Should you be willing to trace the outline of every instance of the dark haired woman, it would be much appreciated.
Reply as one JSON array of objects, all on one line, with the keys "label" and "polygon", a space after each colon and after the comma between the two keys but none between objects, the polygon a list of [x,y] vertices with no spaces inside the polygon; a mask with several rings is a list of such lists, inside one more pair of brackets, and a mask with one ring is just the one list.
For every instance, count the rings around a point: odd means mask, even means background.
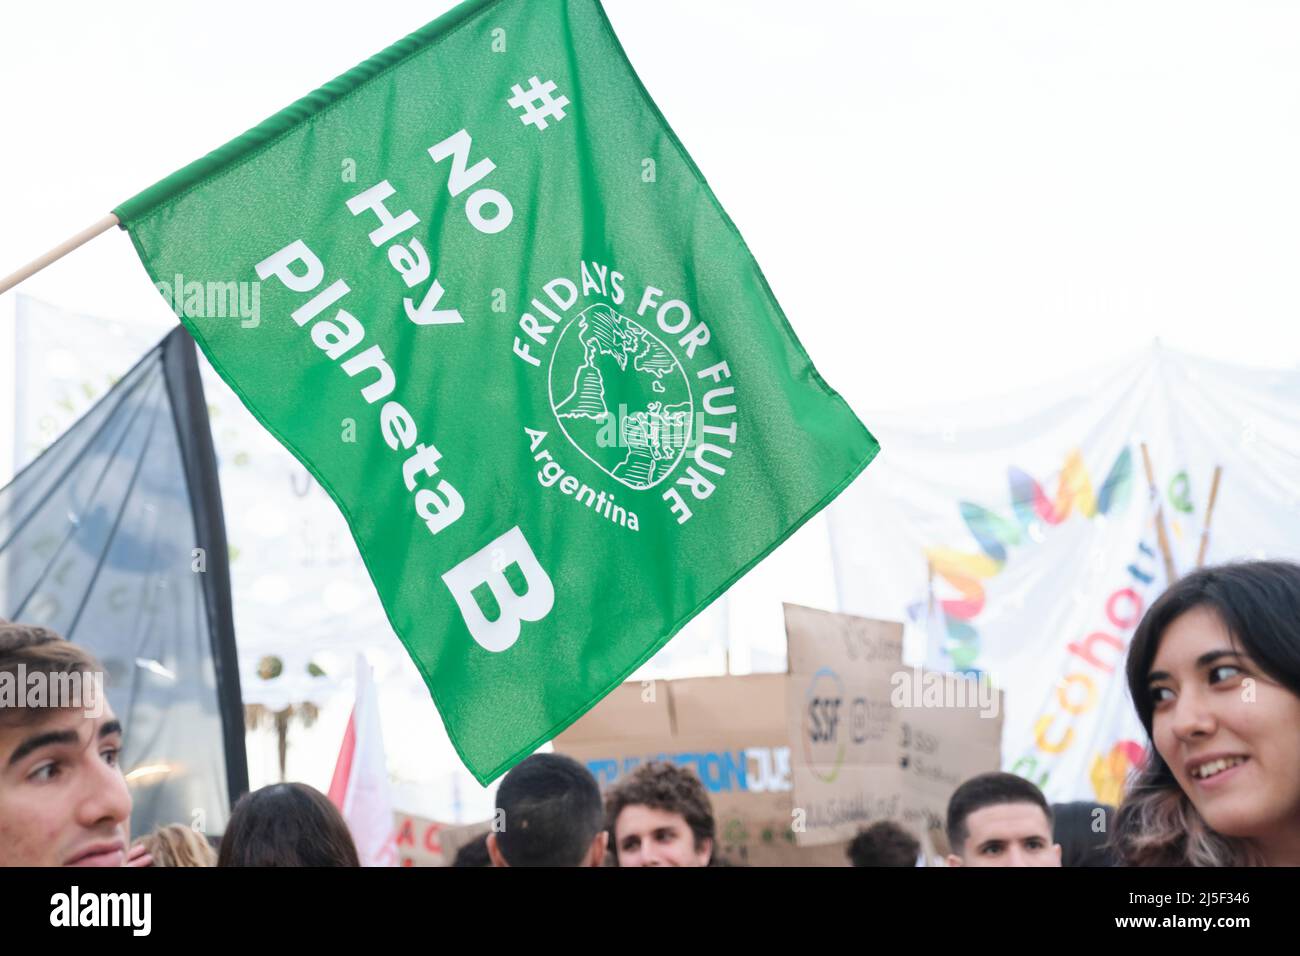
[{"label": "dark haired woman", "polygon": [[236,805],[221,841],[217,866],[222,867],[270,866],[275,867],[358,867],[360,863],[352,837],[339,811],[322,793],[300,782],[268,786],[243,796]]},{"label": "dark haired woman", "polygon": [[1115,846],[1126,864],[1142,866],[1300,865],[1300,565],[1282,562],[1252,562],[1201,569],[1177,581],[1150,607],[1133,636],[1127,663],[1127,684],[1152,744],[1145,767],[1130,787],[1117,813]]}]

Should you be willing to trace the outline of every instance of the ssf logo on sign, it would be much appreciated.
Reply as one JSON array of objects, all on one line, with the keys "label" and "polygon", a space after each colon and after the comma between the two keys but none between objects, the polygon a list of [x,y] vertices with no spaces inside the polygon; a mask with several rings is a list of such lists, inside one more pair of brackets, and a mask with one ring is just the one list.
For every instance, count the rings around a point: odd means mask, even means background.
[{"label": "ssf logo on sign", "polygon": [[844,761],[846,745],[840,730],[844,695],[843,682],[833,670],[823,667],[814,674],[806,693],[806,704],[804,713],[803,742],[805,758],[813,775],[818,779],[828,783],[834,782]]}]

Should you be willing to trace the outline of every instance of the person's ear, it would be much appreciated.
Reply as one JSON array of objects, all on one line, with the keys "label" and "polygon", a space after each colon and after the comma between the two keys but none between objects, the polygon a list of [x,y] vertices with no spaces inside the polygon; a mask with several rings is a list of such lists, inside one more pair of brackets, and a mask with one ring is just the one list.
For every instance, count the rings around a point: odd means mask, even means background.
[{"label": "person's ear", "polygon": [[951,853],[946,856],[947,863],[949,867],[961,867],[964,865],[962,857]]},{"label": "person's ear", "polygon": [[486,845],[493,867],[508,867],[509,865],[499,848],[495,833],[488,833],[486,840]]},{"label": "person's ear", "polygon": [[711,860],[714,846],[713,838],[705,838],[699,842],[697,850],[697,856],[700,860],[701,866],[708,866]]},{"label": "person's ear", "polygon": [[608,846],[609,833],[605,830],[601,830],[596,836],[592,844],[587,866],[594,867],[602,867]]},{"label": "person's ear", "polygon": [[1060,844],[1054,844],[1052,848],[1056,859],[1056,866],[1062,866],[1062,848]]}]

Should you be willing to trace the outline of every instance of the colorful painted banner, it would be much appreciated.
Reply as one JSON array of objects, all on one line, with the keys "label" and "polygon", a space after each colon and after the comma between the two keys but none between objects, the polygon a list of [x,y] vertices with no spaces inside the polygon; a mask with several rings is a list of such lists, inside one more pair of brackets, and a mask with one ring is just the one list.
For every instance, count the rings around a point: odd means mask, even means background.
[{"label": "colorful painted banner", "polygon": [[[1178,573],[1194,568],[1214,469],[1222,465],[1223,477],[1208,539],[1207,562],[1264,556],[1300,558],[1300,504],[1293,490],[1300,463],[1300,377],[1295,373],[1239,368],[1156,347],[1097,370],[1032,391],[949,407],[871,417],[889,453],[839,500],[829,514],[841,608],[849,612],[909,621],[908,658],[935,668],[988,673],[1007,695],[1003,767],[1033,779],[1055,800],[1092,799],[1112,803],[1146,743],[1124,686],[1123,665],[1128,641],[1143,612],[1166,585],[1166,574],[1153,519],[1160,507]],[[1153,461],[1157,496],[1151,499],[1143,458],[1144,442]]]}]

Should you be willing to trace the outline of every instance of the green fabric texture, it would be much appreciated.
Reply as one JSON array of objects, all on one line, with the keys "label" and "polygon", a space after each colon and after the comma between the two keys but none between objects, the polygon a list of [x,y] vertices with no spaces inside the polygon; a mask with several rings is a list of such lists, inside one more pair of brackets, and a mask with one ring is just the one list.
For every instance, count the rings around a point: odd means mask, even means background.
[{"label": "green fabric texture", "polygon": [[[461,760],[486,784],[568,726],[659,650],[677,631],[843,489],[879,451],[870,433],[812,366],[739,234],[636,76],[597,0],[489,0],[460,7],[116,209],[149,273],[216,368],[262,424],[302,462],[343,511],[393,628],[423,675]],[[219,307],[244,282],[257,291],[255,320]]]}]

